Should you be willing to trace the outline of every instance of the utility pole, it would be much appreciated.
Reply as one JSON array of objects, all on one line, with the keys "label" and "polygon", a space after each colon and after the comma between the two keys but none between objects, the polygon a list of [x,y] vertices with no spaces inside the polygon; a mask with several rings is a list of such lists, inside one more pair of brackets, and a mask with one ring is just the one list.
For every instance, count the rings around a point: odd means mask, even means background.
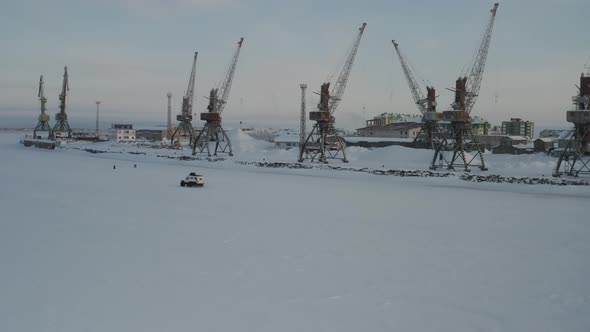
[{"label": "utility pole", "polygon": [[301,99],[300,122],[300,143],[299,141],[300,155],[302,150],[307,136],[306,133],[306,94],[307,84],[300,84],[301,92]]},{"label": "utility pole", "polygon": [[96,135],[98,139],[100,137],[99,124],[99,106],[101,103],[101,101],[96,101]]},{"label": "utility pole", "polygon": [[172,127],[171,104],[172,93],[168,91],[167,96],[168,100],[167,115],[167,137],[169,140],[172,133]]}]

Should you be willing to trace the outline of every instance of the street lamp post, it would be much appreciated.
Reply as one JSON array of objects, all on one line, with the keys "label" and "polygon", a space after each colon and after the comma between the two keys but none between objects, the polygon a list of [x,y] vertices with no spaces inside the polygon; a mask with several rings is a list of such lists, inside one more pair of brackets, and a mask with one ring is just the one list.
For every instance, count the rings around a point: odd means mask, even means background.
[{"label": "street lamp post", "polygon": [[99,106],[101,103],[101,101],[96,101],[96,135],[98,139],[100,135],[99,128]]}]

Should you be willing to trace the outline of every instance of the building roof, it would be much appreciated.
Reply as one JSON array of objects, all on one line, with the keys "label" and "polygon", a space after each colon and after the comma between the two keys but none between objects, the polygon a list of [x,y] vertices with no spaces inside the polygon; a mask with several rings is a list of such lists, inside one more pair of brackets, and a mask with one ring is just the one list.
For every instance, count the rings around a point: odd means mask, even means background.
[{"label": "building roof", "polygon": [[474,124],[489,124],[489,122],[483,118],[482,118],[478,116],[473,116],[472,119],[471,123]]},{"label": "building roof", "polygon": [[[148,126],[143,126],[135,128],[137,130],[167,130],[167,127],[164,125],[146,125]],[[174,128],[175,128],[176,124],[175,124],[171,127]]]},{"label": "building roof", "polygon": [[546,143],[551,143],[555,141],[556,139],[557,138],[549,137],[545,137],[541,138],[538,138],[534,141],[538,141],[538,140],[542,141]]},{"label": "building roof", "polygon": [[368,137],[364,136],[346,136],[342,138],[348,143],[371,142],[413,142],[415,138],[408,138],[388,137],[376,137],[372,136]]},{"label": "building roof", "polygon": [[421,123],[413,122],[396,122],[398,123],[393,123],[385,125],[379,126],[372,126],[360,128],[356,129],[358,130],[379,130],[383,131],[406,130],[418,128],[421,128],[422,124]]},{"label": "building roof", "polygon": [[533,149],[534,147],[534,145],[530,143],[526,143],[528,144],[517,144],[513,145],[514,148],[521,149]]},{"label": "building roof", "polygon": [[506,138],[508,138],[512,140],[522,140],[527,141],[528,139],[527,137],[521,136],[506,136]]},{"label": "building roof", "polygon": [[163,127],[165,128],[149,128],[135,129],[136,132],[150,132],[159,133],[167,131],[167,128]]},{"label": "building roof", "polygon": [[276,137],[275,136],[274,142],[277,143],[299,143],[300,139],[299,136],[293,135],[280,135]]}]

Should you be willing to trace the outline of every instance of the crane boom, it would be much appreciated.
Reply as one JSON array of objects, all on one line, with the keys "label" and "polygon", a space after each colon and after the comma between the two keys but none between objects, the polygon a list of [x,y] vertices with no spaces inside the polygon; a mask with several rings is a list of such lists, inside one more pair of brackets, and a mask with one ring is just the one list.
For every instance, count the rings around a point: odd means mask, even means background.
[{"label": "crane boom", "polygon": [[346,86],[359,45],[367,23],[363,23],[359,30],[358,34],[341,72],[332,90],[329,105],[329,110],[330,114],[333,114],[337,107],[344,93]]},{"label": "crane boom", "polygon": [[44,94],[44,89],[43,84],[44,86],[43,77],[42,75],[40,76],[39,87],[38,96],[40,101],[41,107],[41,112],[44,113],[45,113],[46,109],[46,105],[47,99]]},{"label": "crane boom", "polygon": [[69,87],[68,76],[67,66],[64,67],[64,72],[61,95],[59,95],[60,105],[60,113],[64,114],[65,112],[66,107],[67,91],[69,91]]},{"label": "crane boom", "polygon": [[492,33],[497,10],[499,3],[495,3],[493,8],[491,10],[491,15],[488,23],[479,49],[472,67],[467,77],[467,87],[466,85],[467,92],[465,104],[465,112],[470,113],[477,99],[481,85],[482,80],[489,48],[492,36]]},{"label": "crane boom", "polygon": [[410,68],[401,52],[399,48],[399,44],[393,39],[392,42],[398,55],[403,71],[415,103],[422,114],[424,114],[427,110],[427,100],[424,95],[417,82]]},{"label": "crane boom", "polygon": [[231,88],[232,83],[233,79],[236,69],[241,48],[244,38],[240,38],[240,39],[236,50],[229,67],[226,73],[225,79],[220,87],[216,92],[218,97],[219,98],[215,104],[216,106],[213,111],[214,112],[220,114],[222,113],[227,102]]},{"label": "crane boom", "polygon": [[185,114],[192,114],[192,110],[194,93],[195,84],[196,68],[196,64],[197,60],[198,52],[194,52],[194,59],[187,89],[184,99],[186,100],[185,109],[182,111],[187,113]]}]

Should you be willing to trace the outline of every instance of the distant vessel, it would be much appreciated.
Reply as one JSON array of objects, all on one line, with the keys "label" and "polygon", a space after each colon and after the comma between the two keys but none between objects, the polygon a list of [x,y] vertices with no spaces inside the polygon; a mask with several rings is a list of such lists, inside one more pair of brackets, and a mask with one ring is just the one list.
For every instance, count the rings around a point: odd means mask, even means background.
[{"label": "distant vessel", "polygon": [[49,149],[53,150],[54,149],[59,145],[59,142],[53,140],[47,139],[45,139],[28,135],[22,137],[20,141],[25,147],[29,147],[33,146],[38,148]]}]

